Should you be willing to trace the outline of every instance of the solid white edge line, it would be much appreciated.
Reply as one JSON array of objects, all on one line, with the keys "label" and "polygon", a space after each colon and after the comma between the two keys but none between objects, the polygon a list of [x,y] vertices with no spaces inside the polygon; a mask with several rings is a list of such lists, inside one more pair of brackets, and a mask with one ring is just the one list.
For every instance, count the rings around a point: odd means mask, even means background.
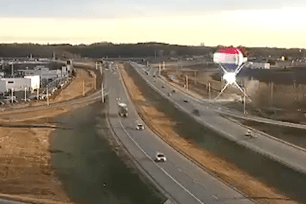
[{"label": "solid white edge line", "polygon": [[[202,204],[205,204],[193,194],[181,184],[175,179],[166,171],[153,160],[140,146],[131,136],[125,128],[119,118],[119,122],[122,128],[129,137],[135,144],[144,154],[148,159],[149,159],[161,170],[170,178],[179,186],[185,191],[189,194],[198,202]],[[119,69],[117,69],[118,72],[120,76],[119,81],[120,81],[129,100],[132,100],[129,97],[127,93],[127,91],[122,81],[122,77]],[[136,115],[138,115],[137,112]]]},{"label": "solid white edge line", "polygon": [[185,191],[189,194],[197,201],[202,204],[205,204],[199,199],[187,189],[175,179],[166,171],[153,160],[140,146],[131,136],[125,128],[119,118],[119,122],[121,126],[124,131],[135,144],[143,153],[146,157],[150,160],[161,170],[170,178]]}]

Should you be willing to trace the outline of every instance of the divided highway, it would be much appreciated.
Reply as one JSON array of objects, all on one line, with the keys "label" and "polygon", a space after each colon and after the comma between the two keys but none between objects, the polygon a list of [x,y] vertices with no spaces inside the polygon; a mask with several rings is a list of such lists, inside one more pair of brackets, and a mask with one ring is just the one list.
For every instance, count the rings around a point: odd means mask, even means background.
[{"label": "divided highway", "polygon": [[[105,81],[106,89],[109,91],[108,98],[109,109],[108,116],[111,127],[116,135],[141,168],[147,175],[165,194],[173,203],[187,204],[199,204],[228,203],[243,204],[252,203],[254,202],[246,198],[241,194],[235,190],[214,177],[203,170],[187,159],[171,147],[161,139],[147,127],[143,130],[135,130],[137,120],[143,122],[137,113],[134,106],[128,96],[122,81],[121,76],[116,64],[113,64],[113,68],[105,71]],[[117,103],[119,98],[127,104],[129,109],[129,116],[126,118],[119,116]],[[163,152],[167,156],[167,161],[163,163],[156,163],[154,160],[157,151]]]},{"label": "divided highway", "polygon": [[[285,142],[274,139],[263,134],[258,133],[256,138],[249,138],[244,136],[244,135],[248,129],[225,118],[220,115],[223,109],[217,110],[208,103],[198,100],[168,84],[168,83],[158,77],[153,77],[154,70],[149,70],[152,73],[146,74],[145,66],[133,62],[129,62],[132,66],[143,78],[150,86],[166,98],[171,101],[179,108],[187,113],[192,115],[197,121],[214,130],[223,136],[237,143],[275,160],[287,166],[303,173],[306,173],[306,149],[298,148]],[[197,116],[191,113],[195,110],[199,110],[199,115]],[[169,93],[175,88],[176,92],[169,97]]]}]

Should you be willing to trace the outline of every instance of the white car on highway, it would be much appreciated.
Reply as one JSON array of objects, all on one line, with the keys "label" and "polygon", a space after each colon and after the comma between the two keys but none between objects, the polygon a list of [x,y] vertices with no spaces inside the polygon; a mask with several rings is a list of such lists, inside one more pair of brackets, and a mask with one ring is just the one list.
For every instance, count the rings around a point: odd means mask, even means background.
[{"label": "white car on highway", "polygon": [[155,160],[157,162],[162,162],[160,161],[165,162],[166,160],[166,158],[164,154],[160,152],[157,152]]},{"label": "white car on highway", "polygon": [[254,133],[254,132],[249,129],[248,129],[246,133],[245,132],[245,136],[250,137],[257,137]]},{"label": "white car on highway", "polygon": [[139,124],[136,125],[136,130],[144,130],[144,125],[139,123]]}]

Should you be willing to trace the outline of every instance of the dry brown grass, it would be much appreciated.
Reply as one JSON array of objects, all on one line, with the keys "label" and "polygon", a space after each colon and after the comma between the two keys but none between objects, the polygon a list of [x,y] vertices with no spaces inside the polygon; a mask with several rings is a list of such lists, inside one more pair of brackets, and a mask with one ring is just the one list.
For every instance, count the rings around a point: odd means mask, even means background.
[{"label": "dry brown grass", "polygon": [[[10,128],[0,127],[0,198],[4,198],[31,203],[72,203],[65,194],[62,185],[55,175],[50,163],[51,155],[49,151],[50,145],[50,136],[53,130],[50,128]],[[2,112],[0,116],[0,123],[5,124],[20,123],[21,121],[26,124],[36,123],[40,123],[44,124],[49,122],[49,119],[58,115],[69,112],[72,106],[54,108],[45,106],[45,109],[36,111],[23,111],[20,113],[8,113]],[[83,95],[83,79],[85,83],[85,92],[91,91],[93,84],[93,78],[86,70],[77,69],[77,73],[75,79],[50,102],[53,103],[69,100]],[[45,105],[47,101],[33,102],[36,105]]]}]

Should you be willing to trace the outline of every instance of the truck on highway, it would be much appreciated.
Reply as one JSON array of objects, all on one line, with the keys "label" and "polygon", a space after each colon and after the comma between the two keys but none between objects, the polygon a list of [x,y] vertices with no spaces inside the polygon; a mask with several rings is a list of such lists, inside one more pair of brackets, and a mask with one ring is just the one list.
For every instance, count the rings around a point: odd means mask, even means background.
[{"label": "truck on highway", "polygon": [[126,103],[120,102],[118,103],[119,111],[119,115],[123,117],[123,116],[126,117],[128,116],[128,109]]}]

